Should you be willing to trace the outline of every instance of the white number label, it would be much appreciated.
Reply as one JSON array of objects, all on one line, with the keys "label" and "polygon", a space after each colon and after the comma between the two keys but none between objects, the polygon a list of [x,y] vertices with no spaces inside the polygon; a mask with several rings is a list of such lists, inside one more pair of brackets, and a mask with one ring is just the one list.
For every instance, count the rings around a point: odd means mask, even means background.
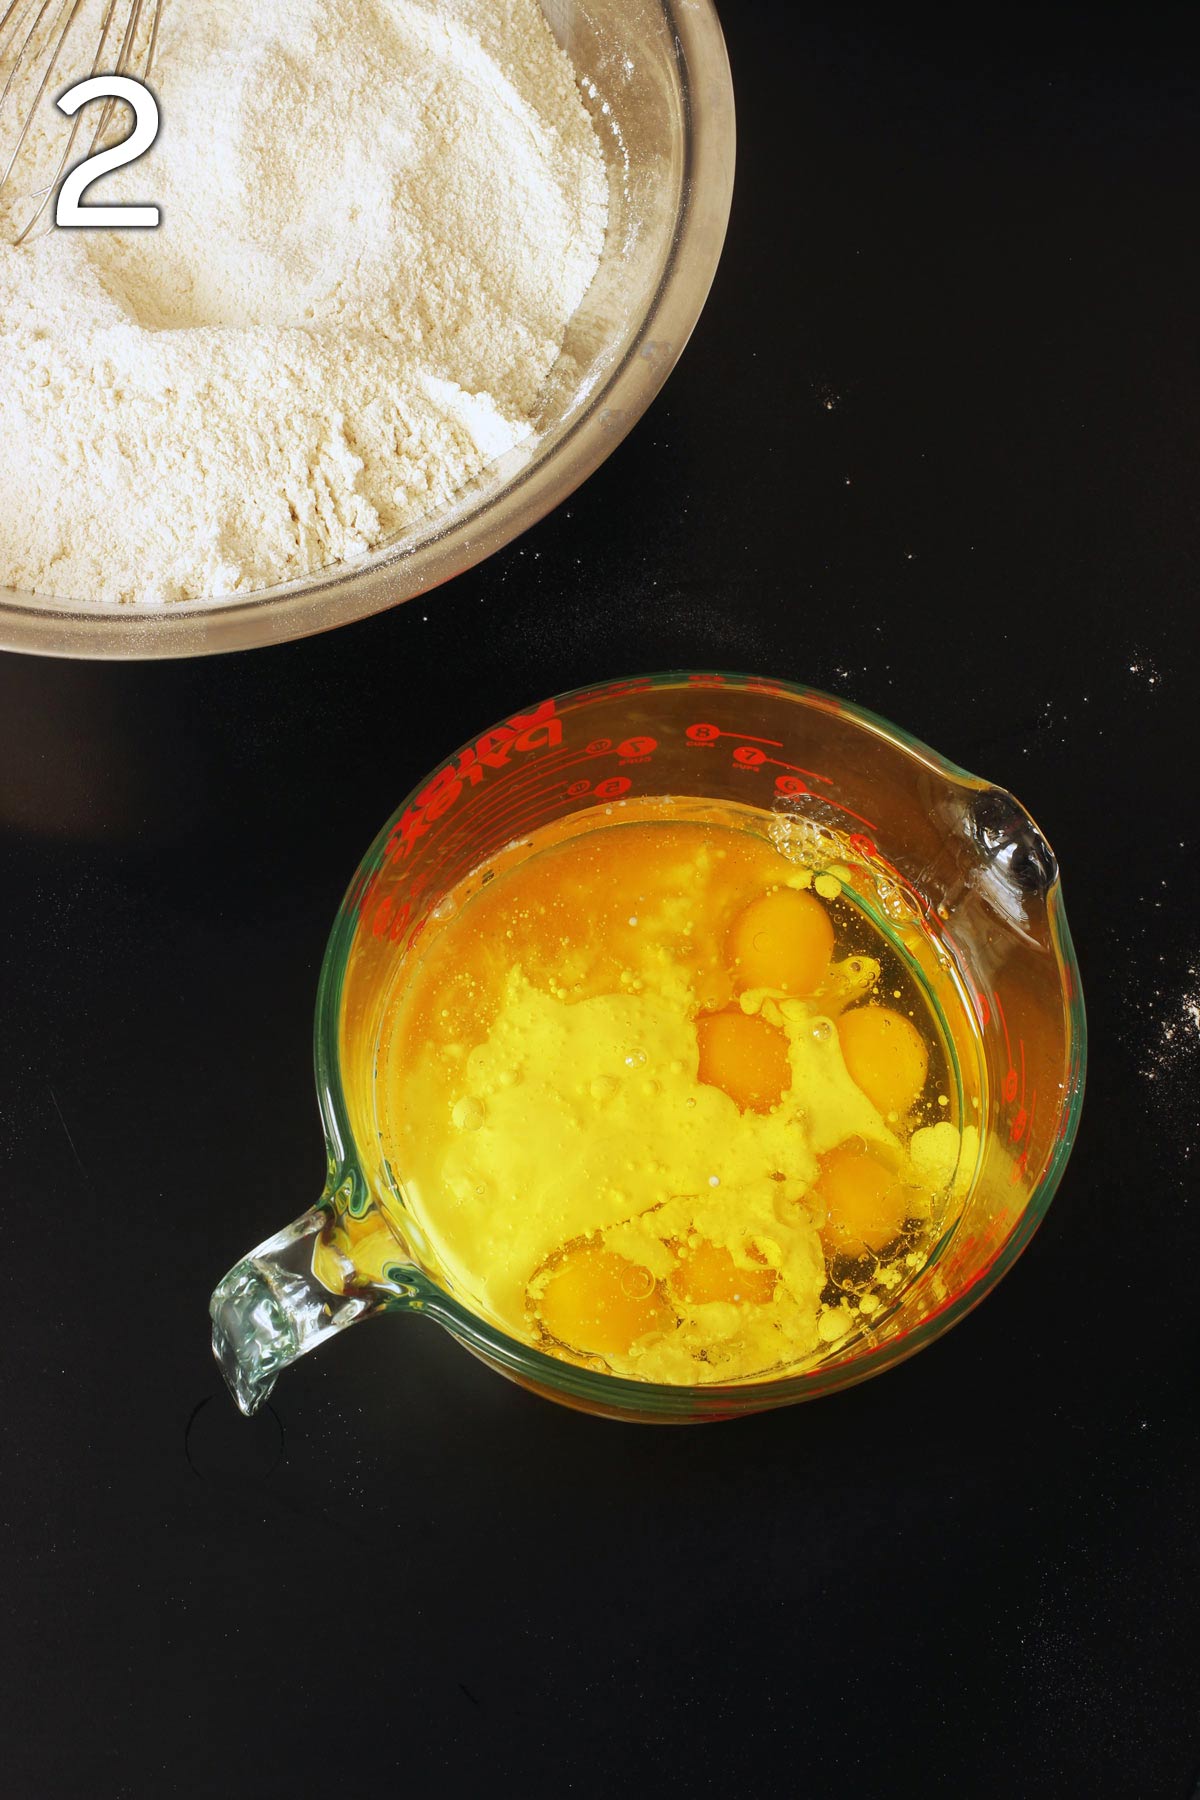
[{"label": "white number label", "polygon": [[160,124],[159,108],[153,94],[141,83],[127,76],[99,75],[81,81],[64,92],[56,102],[61,111],[70,116],[95,99],[117,99],[128,103],[134,114],[134,128],[124,142],[93,153],[74,167],[62,183],[54,213],[57,227],[112,228],[156,228],[161,221],[158,205],[80,205],[81,196],[99,177],[139,159],[154,143]]}]

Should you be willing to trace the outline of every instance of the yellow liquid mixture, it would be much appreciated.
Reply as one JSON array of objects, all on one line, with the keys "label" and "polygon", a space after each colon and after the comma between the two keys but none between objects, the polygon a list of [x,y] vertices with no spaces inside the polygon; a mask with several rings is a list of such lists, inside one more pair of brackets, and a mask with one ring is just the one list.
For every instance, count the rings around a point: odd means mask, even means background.
[{"label": "yellow liquid mixture", "polygon": [[454,1294],[513,1336],[565,1359],[636,1378],[685,1385],[779,1375],[845,1348],[853,1332],[878,1321],[926,1261],[960,1204],[961,1096],[952,1041],[903,955],[836,877],[797,867],[731,808],[729,823],[598,821],[579,835],[532,850],[500,872],[479,871],[443,902],[388,1005],[378,1047],[377,1122],[387,1164],[426,1260]]}]

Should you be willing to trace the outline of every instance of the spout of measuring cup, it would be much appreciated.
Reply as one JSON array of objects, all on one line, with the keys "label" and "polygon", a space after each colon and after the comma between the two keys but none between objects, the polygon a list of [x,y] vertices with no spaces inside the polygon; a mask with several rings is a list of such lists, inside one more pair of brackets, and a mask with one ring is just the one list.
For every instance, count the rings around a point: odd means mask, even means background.
[{"label": "spout of measuring cup", "polygon": [[965,823],[978,848],[981,862],[996,880],[1013,894],[1043,900],[1058,876],[1057,861],[1049,844],[1031,817],[1011,794],[999,788],[988,788],[974,794],[966,809]]},{"label": "spout of measuring cup", "polygon": [[960,931],[970,928],[980,940],[990,939],[994,958],[1003,948],[986,922],[992,920],[1015,938],[1047,950],[1051,942],[1049,904],[1058,882],[1058,861],[1042,832],[1020,802],[1004,789],[964,783],[956,788],[939,817],[948,830],[943,851],[925,873],[923,889],[939,896],[942,919],[952,919]]},{"label": "spout of measuring cup", "polygon": [[[258,1247],[232,1269],[218,1285],[210,1301],[213,1354],[241,1413],[251,1416],[270,1394],[280,1370],[336,1333],[378,1309],[393,1295],[364,1283],[357,1269],[330,1242],[330,1213],[320,1205]],[[319,1250],[324,1279],[317,1275],[313,1262]]]}]

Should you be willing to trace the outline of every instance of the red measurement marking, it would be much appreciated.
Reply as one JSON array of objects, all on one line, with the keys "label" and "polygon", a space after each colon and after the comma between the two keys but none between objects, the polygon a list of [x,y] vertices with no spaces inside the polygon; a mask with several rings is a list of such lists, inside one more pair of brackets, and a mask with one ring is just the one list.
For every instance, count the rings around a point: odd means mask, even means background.
[{"label": "red measurement marking", "polygon": [[[454,834],[447,834],[443,847],[448,852],[453,836],[459,836],[467,843],[478,835],[481,824],[485,823],[490,833],[502,826],[506,834],[511,834],[513,816],[518,813],[527,814],[532,806],[535,812],[539,805],[548,810],[561,802],[551,797],[566,785],[562,778],[567,769],[587,760],[579,755],[558,759],[554,771],[548,771],[544,765],[537,771],[538,781],[510,781],[496,790],[488,805],[461,817]],[[559,779],[546,782],[540,778],[549,772]]]},{"label": "red measurement marking", "polygon": [[[793,796],[809,795],[810,791],[805,784],[794,777],[785,775],[776,778],[775,785],[778,792]],[[873,830],[877,829],[873,822],[826,795],[811,795],[822,804],[844,813],[849,817]]]},{"label": "red measurement marking", "polygon": [[777,758],[768,757],[764,751],[747,745],[742,745],[733,752],[733,761],[740,766],[750,768],[759,768],[769,764],[822,783],[832,785],[831,778],[798,765],[794,765]]},{"label": "red measurement marking", "polygon": [[[556,788],[562,787],[562,792],[549,791],[535,796],[527,796],[526,800],[505,817],[504,828],[509,845],[514,843],[541,824],[558,809],[571,805],[578,796],[571,796],[564,784],[556,784]],[[631,784],[625,777],[613,777],[598,784],[591,794],[592,799],[602,801],[618,798],[626,792]]]},{"label": "red measurement marking", "polygon": [[750,747],[764,745],[770,748],[782,748],[782,742],[744,733],[725,731],[709,723],[700,722],[687,727],[687,738],[694,743],[711,743],[721,738],[737,739],[740,747],[733,752],[735,762],[744,767],[760,767],[768,763],[828,786],[834,785],[831,778],[822,773],[775,758],[768,757],[763,750]]},{"label": "red measurement marking", "polygon": [[849,838],[849,844],[857,854],[865,859],[878,861],[899,884],[907,886],[905,879],[895,867],[878,849],[873,839],[862,833],[853,833]]},{"label": "red measurement marking", "polygon": [[1018,1075],[1013,1063],[1010,1035],[1002,1003],[998,992],[993,990],[993,997],[1002,1028],[1005,1046],[1007,1069],[1002,1090],[1003,1097],[1006,1103],[1010,1103],[1016,1098],[1018,1091]]},{"label": "red measurement marking", "polygon": [[[597,800],[612,800],[624,796],[632,786],[630,779],[622,776],[614,776],[598,782],[593,789],[591,781],[583,780],[568,784],[561,779],[535,791],[526,784],[524,790],[514,798],[511,787],[505,797],[509,803],[504,808],[491,808],[487,825],[492,832],[501,827],[510,842],[563,806],[590,793]],[[584,761],[585,757],[575,756],[564,767]]]},{"label": "red measurement marking", "polygon": [[873,831],[878,829],[876,824],[843,804],[823,796],[819,796],[823,803],[831,806]]},{"label": "red measurement marking", "polygon": [[585,754],[563,746],[549,751],[536,760],[516,767],[500,781],[490,786],[476,801],[475,805],[459,815],[440,840],[445,851],[456,841],[477,836],[484,821],[491,825],[519,795],[523,798],[529,789],[542,784],[550,774],[561,775],[565,770],[588,760]]},{"label": "red measurement marking", "polygon": [[[476,836],[483,825],[493,828],[519,803],[524,804],[530,788],[543,782],[548,774],[561,775],[565,770],[611,751],[613,747],[611,739],[591,740],[583,752],[564,744],[546,749],[539,755],[522,764],[504,770],[499,781],[493,784],[466,812],[460,813],[446,835],[443,847],[447,850],[455,840]],[[623,754],[635,744],[650,744],[657,748],[655,740],[640,737],[627,740],[619,748],[618,754]],[[562,800],[549,800],[547,810],[560,804]],[[601,797],[616,797],[628,788]]]},{"label": "red measurement marking", "polygon": [[[469,828],[473,821],[467,819],[467,830],[456,829],[453,833],[447,833],[430,847],[431,866],[439,880],[446,886],[446,872],[451,869],[466,871],[476,866],[480,859],[477,833]],[[521,806],[521,798],[514,797],[509,790],[504,797],[507,803],[505,809],[491,809],[497,825],[508,837],[513,829],[506,817]]]},{"label": "red measurement marking", "polygon": [[[540,819],[556,805],[564,803],[565,796],[547,799],[540,793],[517,801],[496,822],[499,831],[503,833],[502,842],[496,846],[496,853],[519,839],[527,825]],[[440,854],[436,867],[443,886],[452,886],[463,876],[476,871],[489,860],[480,856],[477,846],[469,839],[452,850],[445,845],[439,846]],[[448,871],[454,871],[453,878],[449,876]]]},{"label": "red measurement marking", "polygon": [[997,1014],[1000,1020],[1004,1037],[1007,1063],[1010,1069],[1012,1066],[1011,1047],[1006,1018],[999,994],[994,991],[993,993]]},{"label": "red measurement marking", "polygon": [[509,840],[515,828],[514,822],[518,816],[525,816],[531,808],[556,804],[555,795],[568,784],[560,776],[559,780],[512,788],[499,797],[503,804],[498,801],[488,808],[486,820],[467,819],[463,830],[454,842],[442,846],[443,855],[460,857],[471,867],[477,866],[483,858],[482,836],[485,832],[495,848]]},{"label": "red measurement marking", "polygon": [[[1032,1137],[1032,1127],[1037,1095],[1034,1089],[1027,1111],[1026,1106],[1026,1055],[1023,1037],[1018,1037],[1019,1072],[1013,1061],[1009,1029],[1000,996],[994,990],[993,997],[1004,1036],[1007,1068],[1002,1090],[1003,1099],[1010,1107],[1015,1101],[1017,1109],[1010,1127],[1010,1141],[1015,1143],[1025,1139],[1028,1145]],[[1027,1150],[1018,1160],[1013,1177],[1014,1182],[1024,1172],[1028,1154]]]},{"label": "red measurement marking", "polygon": [[476,741],[474,745],[463,746],[454,760],[441,766],[390,828],[385,850],[386,862],[394,863],[407,859],[420,839],[430,834],[431,827],[457,804],[468,787],[472,790],[485,780],[486,771],[509,768],[514,756],[562,745],[563,730],[552,701],[546,701],[532,714],[517,714]]},{"label": "red measurement marking", "polygon": [[517,821],[538,817],[553,810],[566,796],[559,790],[565,790],[566,783],[559,781],[533,792],[526,792],[515,799],[510,806],[493,814],[489,823],[492,830],[502,827],[507,839],[517,834]]},{"label": "red measurement marking", "polygon": [[[803,776],[829,786],[833,785],[832,778],[799,765],[795,765],[776,759],[768,759],[789,772]],[[850,809],[843,807],[842,810],[849,811]],[[854,814],[852,816],[858,817],[860,815]]]},{"label": "red measurement marking", "polygon": [[714,725],[707,723],[696,723],[687,728],[686,735],[692,742],[711,743],[722,737],[736,738],[745,743],[765,744],[769,747],[782,748],[781,741],[752,736],[744,733],[723,731]]},{"label": "red measurement marking", "polygon": [[647,757],[657,748],[657,740],[652,737],[642,736],[633,736],[621,742],[617,747],[617,755],[624,759],[637,759]]},{"label": "red measurement marking", "polygon": [[542,824],[557,807],[569,804],[565,792],[555,798],[539,797],[523,810],[518,810],[508,817],[505,823],[506,847],[517,842],[530,831]]},{"label": "red measurement marking", "polygon": [[[632,694],[638,694],[652,691],[654,684],[649,679],[608,684],[584,691],[572,696],[570,702],[570,712],[582,711],[586,708],[602,704],[612,698]],[[562,717],[567,718],[570,714],[563,712]]]}]

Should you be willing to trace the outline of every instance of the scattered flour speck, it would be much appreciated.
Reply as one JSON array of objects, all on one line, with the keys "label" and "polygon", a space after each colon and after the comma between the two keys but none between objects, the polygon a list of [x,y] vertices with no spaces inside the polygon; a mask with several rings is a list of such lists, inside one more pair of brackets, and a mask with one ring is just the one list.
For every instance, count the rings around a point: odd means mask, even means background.
[{"label": "scattered flour speck", "polygon": [[1165,994],[1158,990],[1154,995],[1152,1021],[1147,1037],[1142,1072],[1147,1080],[1163,1083],[1184,1075],[1195,1095],[1195,1077],[1200,1070],[1200,963],[1188,967],[1182,991]]}]

